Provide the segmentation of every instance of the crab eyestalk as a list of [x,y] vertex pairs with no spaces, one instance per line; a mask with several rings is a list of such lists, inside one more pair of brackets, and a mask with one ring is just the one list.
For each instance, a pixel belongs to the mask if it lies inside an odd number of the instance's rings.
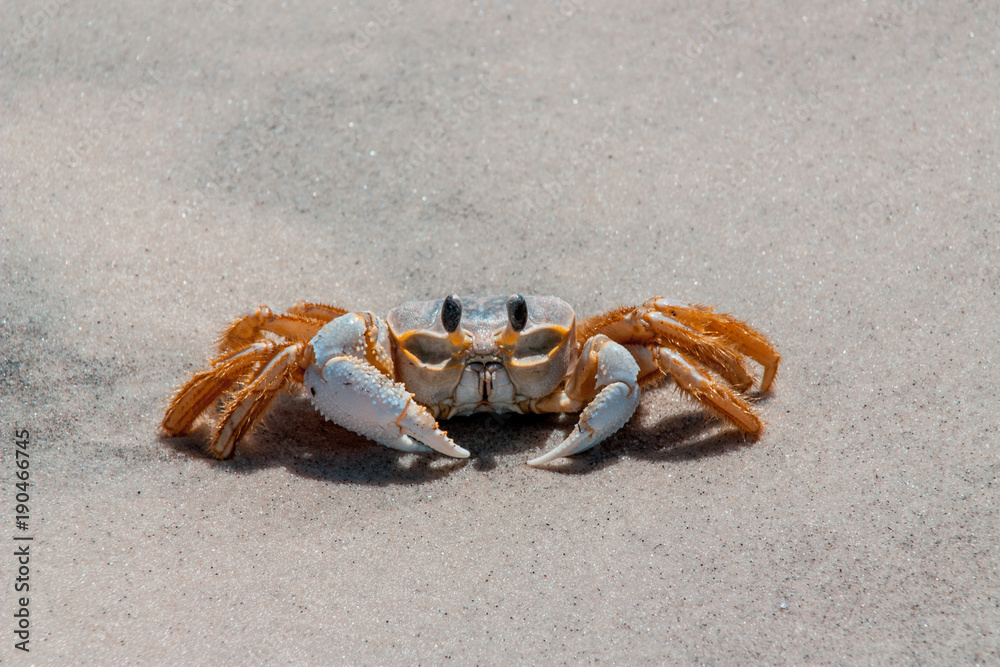
[[457,346],[463,346],[465,342],[466,337],[461,330],[460,326],[462,315],[462,305],[461,300],[457,295],[453,294],[445,298],[441,311],[441,320],[451,342]]
[[504,347],[511,346],[515,343],[521,331],[527,326],[528,314],[526,301],[523,296],[516,294],[509,297],[507,304],[507,308],[508,322],[498,339],[499,344]]

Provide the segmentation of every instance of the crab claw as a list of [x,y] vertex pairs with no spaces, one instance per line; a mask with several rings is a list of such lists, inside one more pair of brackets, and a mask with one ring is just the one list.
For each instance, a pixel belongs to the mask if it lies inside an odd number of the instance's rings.
[[584,349],[583,356],[587,360],[582,367],[582,374],[591,376],[598,392],[583,411],[577,424],[569,436],[552,450],[528,462],[533,468],[559,458],[570,456],[590,449],[617,431],[631,418],[641,399],[641,390],[637,383],[638,365],[627,349],[603,336],[595,336]]
[[309,389],[314,406],[329,420],[390,448],[411,452],[432,450],[457,458],[468,458],[469,452],[456,444],[439,428],[432,414],[413,400],[413,396],[402,385],[385,376],[364,360],[353,356],[345,355],[331,358],[322,367],[310,366],[305,373],[305,386]]
[[638,387],[630,387],[620,382],[615,382],[602,390],[584,411],[569,437],[553,449],[539,457],[528,461],[528,465],[536,467],[562,457],[567,457],[587,450],[595,446],[620,429],[629,419],[638,405],[641,392]]

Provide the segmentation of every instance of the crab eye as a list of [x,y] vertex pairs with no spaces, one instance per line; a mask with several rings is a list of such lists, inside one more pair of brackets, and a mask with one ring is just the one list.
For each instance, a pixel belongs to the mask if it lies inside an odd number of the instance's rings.
[[523,330],[527,323],[528,315],[526,302],[523,296],[519,295],[512,295],[507,302],[507,309],[509,321],[511,326],[514,331],[519,332]]
[[460,323],[462,312],[462,306],[460,298],[456,295],[450,295],[444,299],[441,312],[442,323],[446,331],[450,333],[456,331]]

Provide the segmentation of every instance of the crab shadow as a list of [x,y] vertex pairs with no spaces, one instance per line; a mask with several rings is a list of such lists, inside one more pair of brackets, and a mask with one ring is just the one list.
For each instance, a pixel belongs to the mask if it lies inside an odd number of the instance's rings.
[[[756,439],[708,415],[702,409],[682,407],[677,413],[670,414],[649,426],[628,424],[619,432],[593,449],[571,457],[554,461],[545,468],[551,472],[572,475],[587,474],[630,459],[636,459],[659,463],[687,461],[726,455],[737,450],[752,446]],[[641,405],[636,414],[636,422],[646,421],[646,411]]]
[[[276,398],[263,425],[241,442],[233,459],[218,461],[205,451],[211,436],[211,426],[204,421],[188,435],[179,437],[159,436],[162,443],[182,455],[201,459],[220,470],[238,474],[278,467],[307,478],[336,483],[356,483],[376,485],[419,484],[441,479],[468,466],[481,473],[502,466],[521,466],[568,436],[577,420],[576,415],[476,415],[446,421],[443,426],[456,443],[472,451],[469,459],[457,459],[434,454],[407,453],[380,446],[346,429],[326,421],[303,400],[286,394]],[[756,440],[707,416],[702,409],[681,406],[652,425],[646,425],[649,408],[641,404],[634,418],[623,429],[589,451],[549,464],[540,470],[573,475],[586,474],[633,458],[657,462],[690,460],[722,455],[752,445]]]

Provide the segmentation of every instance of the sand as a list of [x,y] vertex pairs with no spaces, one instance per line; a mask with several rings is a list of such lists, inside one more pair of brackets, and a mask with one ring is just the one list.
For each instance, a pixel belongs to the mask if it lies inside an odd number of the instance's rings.
[[[575,0],[558,3],[254,3],[224,0],[160,4],[53,0],[2,11],[0,189],[0,359],[6,552],[30,541],[30,655],[15,649],[17,558],[3,558],[2,660],[12,664],[451,663],[1000,663],[997,294],[1000,283],[1000,12],[990,3],[916,1],[639,3],[617,8]],[[174,388],[205,363],[220,328],[262,303],[281,310],[303,298],[383,313],[400,303],[455,293],[557,294],[585,316],[656,295],[715,305],[764,331],[784,355],[776,387],[755,406],[769,425],[762,438],[745,440],[667,386],[648,393],[632,422],[600,447],[545,471],[524,464],[566,436],[573,419],[475,417],[445,424],[454,440],[474,453],[466,463],[391,451],[324,421],[301,396],[284,396],[231,462],[205,456],[208,423],[186,438],[163,438],[157,426]],[[16,433],[27,429],[31,478],[28,529],[15,529]]]

